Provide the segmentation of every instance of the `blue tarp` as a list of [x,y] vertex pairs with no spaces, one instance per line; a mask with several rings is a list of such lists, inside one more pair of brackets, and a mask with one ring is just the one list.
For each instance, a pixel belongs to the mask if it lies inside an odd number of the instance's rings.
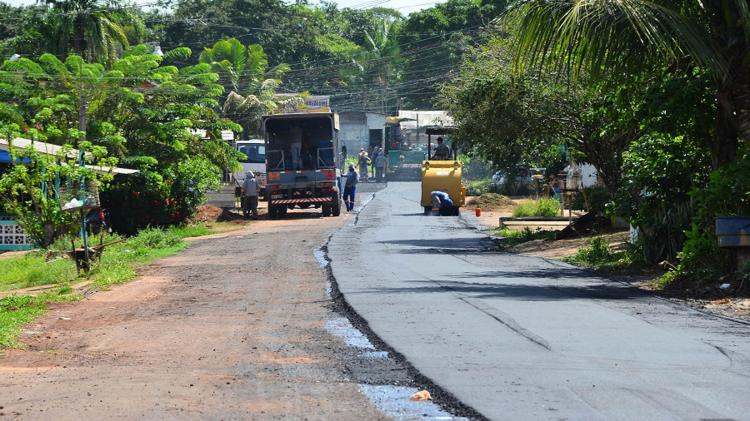
[[[11,163],[12,161],[11,157],[8,151],[0,149],[0,163]],[[26,158],[21,161],[21,162],[28,163],[31,161],[30,158]]]

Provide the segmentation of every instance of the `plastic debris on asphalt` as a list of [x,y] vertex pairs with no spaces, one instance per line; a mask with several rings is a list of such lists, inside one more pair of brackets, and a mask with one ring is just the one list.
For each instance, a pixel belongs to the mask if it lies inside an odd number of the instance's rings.
[[415,393],[410,396],[410,400],[417,401],[424,401],[431,400],[431,394],[426,390],[422,390]]

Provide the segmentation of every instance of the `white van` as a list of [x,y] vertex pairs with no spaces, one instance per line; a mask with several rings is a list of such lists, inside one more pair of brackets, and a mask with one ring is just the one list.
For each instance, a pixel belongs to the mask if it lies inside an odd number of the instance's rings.
[[234,178],[241,184],[245,177],[246,171],[252,171],[255,175],[260,187],[260,198],[266,198],[266,186],[267,182],[266,171],[266,159],[265,161],[266,147],[263,139],[251,139],[249,140],[240,140],[235,142],[235,149],[243,154],[245,158],[240,160],[242,167],[242,171],[234,173]]

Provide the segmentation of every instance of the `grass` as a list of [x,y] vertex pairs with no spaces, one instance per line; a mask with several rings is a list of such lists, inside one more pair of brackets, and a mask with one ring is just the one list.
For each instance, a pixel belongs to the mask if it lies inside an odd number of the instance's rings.
[[620,272],[631,271],[642,266],[641,259],[637,258],[642,254],[633,246],[626,246],[624,250],[613,251],[606,238],[600,237],[594,237],[589,240],[586,246],[581,248],[572,256],[564,258],[563,261],[572,264],[608,272]]
[[178,227],[173,227],[168,230],[181,238],[198,237],[212,234],[216,232],[215,230],[205,226],[206,225],[188,225],[190,226]]
[[21,296],[13,295],[0,299],[0,348],[14,347],[18,345],[17,338],[21,331],[21,326],[34,320],[34,318],[44,313],[46,309],[47,304],[51,302],[72,301],[80,298],[80,296],[71,293],[70,288],[60,288],[57,291],[36,296],[24,295]]
[[560,212],[560,204],[557,200],[550,198],[542,198],[538,200],[519,204],[513,209],[513,217],[551,217],[558,216]]
[[[65,256],[46,262],[46,252],[33,252],[17,257],[0,260],[0,291],[7,291],[41,285],[58,285],[58,287],[39,295],[11,295],[0,299],[0,348],[17,346],[16,338],[20,334],[22,325],[28,323],[45,311],[49,302],[69,301],[80,299],[69,286],[73,282],[90,280],[95,287],[104,288],[114,284],[123,283],[133,279],[137,276],[137,269],[160,258],[175,254],[187,246],[184,238],[211,234],[216,231],[204,226],[173,227],[165,230],[153,228],[143,230],[136,236],[125,239],[115,236],[106,236],[105,243],[122,240],[107,247],[101,257],[87,274],[78,275],[73,261]],[[68,251],[72,246],[69,239],[60,241],[51,246],[50,251]]]
[[466,187],[466,196],[479,196],[488,193],[490,189],[491,185],[491,179],[488,178],[475,180],[470,181]]
[[535,230],[533,231],[528,228],[524,228],[523,230],[515,230],[507,228],[499,228],[495,230],[495,235],[502,237],[502,243],[504,247],[512,247],[519,244],[535,240],[552,240],[556,238],[556,231],[551,231]]
[[0,291],[21,288],[70,281],[76,277],[76,272],[74,263],[68,259],[60,259],[49,262],[45,262],[44,253],[38,252],[32,252],[19,257],[0,260]]

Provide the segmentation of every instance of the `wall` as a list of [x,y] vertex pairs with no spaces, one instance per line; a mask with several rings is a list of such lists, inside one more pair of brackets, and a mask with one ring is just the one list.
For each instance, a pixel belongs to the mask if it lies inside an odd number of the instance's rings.
[[340,120],[339,145],[346,145],[349,154],[357,154],[361,148],[367,149],[369,145],[369,129],[378,129],[384,132],[385,124],[385,115],[373,113],[355,112],[343,112],[339,114]]

